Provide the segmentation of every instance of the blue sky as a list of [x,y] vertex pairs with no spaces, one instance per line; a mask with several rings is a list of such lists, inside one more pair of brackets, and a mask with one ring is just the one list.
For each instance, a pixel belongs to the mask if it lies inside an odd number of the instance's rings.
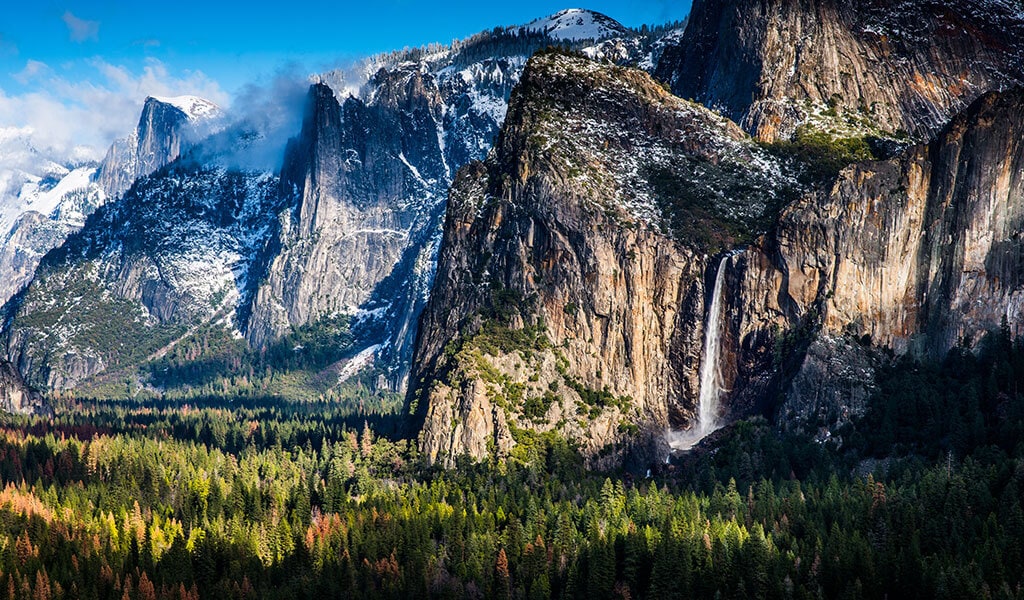
[[[368,54],[460,38],[499,25],[521,24],[575,5],[541,0],[424,2],[389,0],[374,2],[328,2],[320,0],[258,2],[184,2],[39,0],[7,3],[0,16],[0,127],[32,127],[43,144],[66,149],[74,145],[101,146],[131,125],[146,94],[200,94],[226,106],[249,84],[267,84],[283,71],[306,74],[331,68]],[[600,11],[631,27],[682,19],[689,12],[689,2],[631,2],[627,0],[602,0],[576,6]]]

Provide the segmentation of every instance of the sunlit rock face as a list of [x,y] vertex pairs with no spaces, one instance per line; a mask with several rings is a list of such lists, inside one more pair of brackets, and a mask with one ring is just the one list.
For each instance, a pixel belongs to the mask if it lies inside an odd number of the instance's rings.
[[957,113],[987,91],[1005,89],[1024,81],[1024,58],[1020,40],[1024,38],[1024,15],[1016,3],[985,0],[961,0],[938,3],[913,1],[887,2],[870,0],[803,2],[799,0],[745,1],[696,0],[684,35],[663,51],[654,75],[670,84],[674,94],[720,109],[760,140],[769,141],[790,137],[799,125],[832,114],[867,119],[888,132],[904,131],[922,140],[932,137]]

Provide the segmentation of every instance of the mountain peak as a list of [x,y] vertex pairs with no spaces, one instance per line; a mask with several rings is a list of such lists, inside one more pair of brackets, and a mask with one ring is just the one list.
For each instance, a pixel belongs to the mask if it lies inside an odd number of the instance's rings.
[[172,106],[178,109],[188,117],[189,121],[194,122],[208,119],[216,116],[221,113],[221,108],[213,102],[197,96],[189,95],[183,95],[172,97],[150,96],[146,98],[146,103],[153,101]]
[[570,8],[558,12],[550,16],[534,20],[522,28],[527,31],[543,33],[554,39],[565,41],[584,40],[588,39],[601,40],[625,35],[627,31],[625,27],[613,19],[603,14],[586,9]]

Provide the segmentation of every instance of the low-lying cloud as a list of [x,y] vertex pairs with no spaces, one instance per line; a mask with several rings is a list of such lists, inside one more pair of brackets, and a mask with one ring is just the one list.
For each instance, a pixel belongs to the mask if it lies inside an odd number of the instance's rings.
[[265,84],[249,84],[239,92],[224,118],[225,128],[217,134],[203,141],[199,150],[204,159],[214,161],[225,166],[249,170],[275,171],[280,167],[285,147],[289,139],[300,132],[306,95],[310,84],[309,76],[296,65],[289,65],[282,68]]
[[33,146],[60,161],[99,160],[113,141],[130,133],[136,127],[144,99],[149,95],[170,96],[189,94],[204,97],[222,106],[228,104],[229,98],[219,84],[199,71],[172,72],[159,60],[149,59],[140,71],[94,58],[85,65],[87,70],[93,70],[97,77],[66,77],[41,61],[29,61],[17,78],[28,90],[19,94],[12,94],[0,89],[0,124],[30,130]]

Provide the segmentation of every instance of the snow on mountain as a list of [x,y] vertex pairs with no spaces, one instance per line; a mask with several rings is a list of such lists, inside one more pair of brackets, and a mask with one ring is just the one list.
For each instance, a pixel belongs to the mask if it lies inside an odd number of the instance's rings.
[[189,95],[167,97],[151,96],[155,100],[173,106],[183,112],[191,122],[196,122],[212,118],[218,116],[221,112],[220,107],[212,102],[200,97]]
[[[25,183],[19,196],[20,204],[17,208],[20,212],[34,211],[47,216],[53,215],[60,207],[62,202],[76,192],[89,193],[93,176],[98,168],[94,166],[83,166],[68,172],[53,185],[42,179],[34,178],[30,181]],[[76,221],[80,224],[85,218],[81,215],[77,215]],[[6,225],[10,223],[0,222],[0,230]]]
[[169,98],[150,98],[145,102],[138,126],[130,135],[113,143],[102,163],[69,164],[34,146],[31,128],[0,128],[0,306],[31,280],[36,266],[45,253],[61,244],[68,235],[81,228],[89,215],[109,199],[121,196],[136,179],[177,158],[181,151],[183,133],[196,132],[221,114],[220,108],[210,101],[194,96],[181,96]]
[[[118,202],[103,209],[74,240],[89,240],[90,256],[71,257],[55,267],[61,276],[32,283],[26,297],[45,306],[74,280],[91,289],[92,272],[98,273],[103,298],[138,307],[140,333],[149,327],[192,327],[209,320],[224,324],[257,346],[294,327],[345,311],[373,315],[352,327],[360,357],[349,364],[352,372],[373,365],[387,371],[389,386],[403,387],[420,313],[431,288],[440,243],[446,192],[458,167],[487,156],[504,120],[510,95],[531,54],[556,42],[577,51],[595,45],[594,58],[634,63],[646,51],[645,38],[598,13],[571,9],[526,25],[494,29],[452,43],[383,54],[313,77],[319,116],[304,128],[281,172],[282,187],[269,171],[282,165],[279,154],[270,161],[275,165],[232,175],[236,163],[222,158],[264,135],[259,126],[223,129],[210,136],[209,122],[224,114],[213,103],[193,96],[147,98],[137,131],[112,146],[92,181]],[[100,361],[71,359],[39,384],[61,388],[113,366],[109,356]],[[69,350],[78,312],[69,308],[59,320],[70,341],[49,349]],[[35,259],[24,252],[8,261],[30,280]],[[192,161],[131,184],[188,150]],[[17,345],[30,354],[48,352],[30,331]],[[32,201],[41,208],[53,202],[52,196],[39,195]],[[280,102],[266,106],[277,113],[292,105]],[[67,234],[58,232],[43,241],[60,243]],[[42,230],[54,222],[28,224]],[[277,194],[287,187],[299,195]],[[349,260],[335,266],[339,253]],[[316,182],[316,189],[305,190],[306,182]],[[250,208],[230,207],[238,200]]]
[[535,20],[523,27],[527,31],[544,33],[554,39],[566,41],[594,39],[599,40],[627,35],[628,31],[614,19],[593,11],[573,8],[564,10],[548,17]]
[[92,166],[69,168],[32,145],[32,130],[28,128],[0,128],[0,236],[5,236],[20,215],[29,210],[48,215],[56,209],[64,195],[85,189],[89,186],[89,179],[95,170]]

